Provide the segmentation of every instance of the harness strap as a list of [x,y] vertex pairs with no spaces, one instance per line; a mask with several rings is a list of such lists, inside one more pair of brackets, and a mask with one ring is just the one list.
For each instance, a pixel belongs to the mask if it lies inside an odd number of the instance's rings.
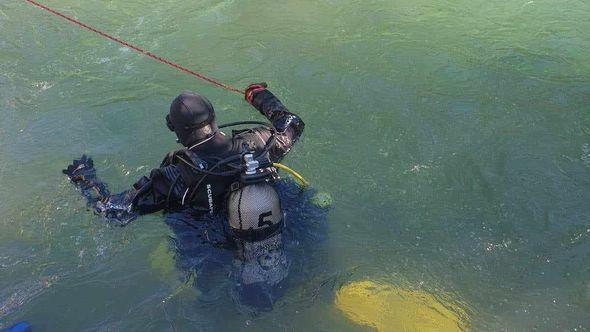
[[256,229],[251,228],[249,229],[239,229],[231,227],[231,233],[236,237],[242,240],[249,242],[256,242],[264,240],[279,232],[284,223],[282,219],[280,222],[267,227]]

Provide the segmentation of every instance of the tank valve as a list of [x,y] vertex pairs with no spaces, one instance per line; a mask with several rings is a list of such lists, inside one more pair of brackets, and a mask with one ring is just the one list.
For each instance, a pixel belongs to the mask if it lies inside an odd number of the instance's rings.
[[247,175],[252,175],[256,174],[256,172],[259,166],[259,162],[258,161],[254,159],[253,153],[249,153],[244,155],[244,160],[246,168],[245,173]]

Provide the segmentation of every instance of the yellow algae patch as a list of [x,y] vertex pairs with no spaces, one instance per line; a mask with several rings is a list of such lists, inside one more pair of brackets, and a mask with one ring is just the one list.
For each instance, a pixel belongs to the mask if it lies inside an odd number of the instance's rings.
[[380,284],[370,281],[359,281],[347,285],[341,288],[336,295],[335,304],[348,318],[358,324],[375,328],[380,332],[393,331],[397,332],[424,331],[448,332],[453,331],[467,331],[467,325],[464,319],[465,313],[461,308],[447,303],[443,304],[432,295],[423,291],[409,290],[386,284]]
[[154,251],[149,254],[149,259],[152,270],[158,277],[160,281],[169,286],[172,292],[161,301],[165,303],[180,296],[192,299],[196,298],[199,293],[194,285],[195,283],[195,276],[192,272],[185,281],[181,281],[181,272],[176,268],[174,255],[168,246],[168,241],[162,241]]
[[177,273],[176,272],[175,261],[173,253],[168,249],[168,241],[162,241],[158,246],[149,256],[149,260],[153,271],[157,273],[160,279],[164,280],[168,280],[175,277]]
[[164,299],[163,299],[162,303],[166,303],[177,297],[182,296],[188,299],[194,300],[199,296],[200,292],[196,289],[195,282],[195,274],[191,273],[186,281],[178,286]]

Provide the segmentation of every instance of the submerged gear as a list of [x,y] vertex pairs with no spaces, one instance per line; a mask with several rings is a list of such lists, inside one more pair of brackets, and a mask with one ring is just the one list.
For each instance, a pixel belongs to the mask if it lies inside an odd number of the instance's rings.
[[[277,181],[273,186],[279,194],[285,222],[282,232],[260,242],[235,241],[230,235],[228,220],[220,215],[213,216],[205,215],[189,208],[165,214],[165,221],[172,231],[170,245],[174,255],[175,266],[188,275],[196,274],[195,287],[201,291],[206,298],[212,294],[229,294],[240,311],[256,313],[271,309],[289,288],[290,284],[298,284],[312,275],[328,273],[326,270],[312,268],[320,261],[324,260],[327,255],[316,255],[327,244],[326,239],[328,232],[327,222],[328,210],[316,207],[311,201],[315,192],[313,188],[303,192],[293,181]],[[315,255],[313,260],[310,255]]]
[[290,265],[290,260],[288,259],[284,249],[283,237],[281,233],[277,233],[266,239],[255,242],[240,242],[238,246],[238,254],[234,260],[234,269],[232,273],[237,282],[234,292],[237,302],[243,305],[260,310],[271,310],[277,297],[281,296],[285,279],[289,273]]
[[175,98],[171,104],[169,113],[166,117],[166,125],[171,131],[175,132],[180,143],[187,147],[194,144],[198,141],[212,137],[217,130],[215,123],[215,114],[214,109],[208,99],[198,94],[185,91]]

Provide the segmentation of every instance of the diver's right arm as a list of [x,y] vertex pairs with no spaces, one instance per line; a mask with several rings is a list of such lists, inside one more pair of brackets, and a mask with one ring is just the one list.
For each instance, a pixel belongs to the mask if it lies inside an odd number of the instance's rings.
[[89,207],[93,209],[95,213],[102,216],[110,222],[123,227],[141,215],[159,211],[167,207],[170,203],[174,203],[181,200],[182,195],[181,190],[185,186],[183,181],[180,177],[180,171],[176,166],[163,163],[161,167],[152,170],[149,176],[145,176],[135,183],[132,188],[117,194],[111,194],[106,184],[97,177],[92,158],[83,155],[80,159],[77,159],[63,171],[86,199]]
[[185,187],[184,182],[180,176],[180,171],[177,166],[169,164],[170,155],[166,158],[160,167],[152,170],[149,176],[144,176],[135,183],[132,188],[117,194],[111,194],[106,183],[97,177],[92,159],[84,155],[80,159],[76,159],[63,171],[70,179],[86,200],[87,204],[95,213],[104,217],[107,221],[121,226],[125,226],[134,220],[140,215],[157,212],[180,200],[182,196],[181,190]]
[[96,176],[96,170],[93,165],[93,160],[85,155],[78,159],[74,160],[63,172],[80,191],[82,196],[86,198],[88,206],[94,210],[97,214],[101,215],[111,222],[121,226],[125,226],[136,218],[138,213],[134,208],[132,202],[136,195],[136,190],[128,190],[118,194],[111,195],[107,185]]

